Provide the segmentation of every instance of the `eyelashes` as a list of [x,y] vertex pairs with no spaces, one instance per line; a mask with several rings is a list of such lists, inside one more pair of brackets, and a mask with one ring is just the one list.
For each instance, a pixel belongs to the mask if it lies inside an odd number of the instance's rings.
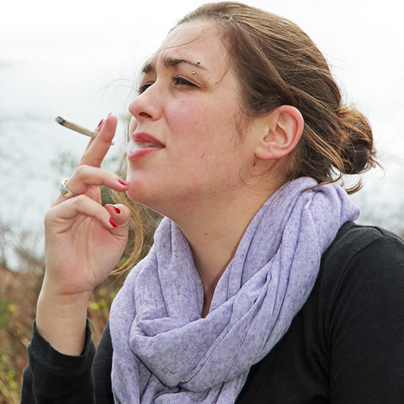
[[184,86],[197,87],[195,84],[189,81],[181,76],[176,76],[178,77],[173,77],[173,80],[176,85]]
[[[181,76],[176,76],[172,78],[172,80],[176,86],[183,86],[192,87],[196,87],[198,86]],[[153,83],[146,83],[148,82],[141,84],[138,90],[138,93],[139,95],[146,91],[149,87],[153,85]]]
[[152,84],[150,83],[145,83],[141,85],[140,85],[138,89],[138,93],[139,95],[146,91]]

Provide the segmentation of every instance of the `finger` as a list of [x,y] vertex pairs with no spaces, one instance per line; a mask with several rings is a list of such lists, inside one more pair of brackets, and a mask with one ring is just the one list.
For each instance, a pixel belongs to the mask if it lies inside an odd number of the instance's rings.
[[[71,193],[64,196],[60,194],[53,204],[53,206],[69,199],[74,195],[79,195],[86,194],[89,189],[95,186],[99,186],[103,185],[118,192],[124,192],[128,190],[130,184],[126,181],[120,178],[115,174],[103,169],[85,165],[83,165],[78,167],[74,174],[70,178],[65,185]],[[96,196],[99,196],[98,192]]]
[[119,204],[114,205],[108,204],[103,207],[108,211],[111,217],[117,225],[117,229],[113,232],[119,231],[123,235],[127,235],[127,233],[130,221],[130,211],[125,205]]
[[102,185],[122,193],[129,188],[129,183],[126,181],[120,178],[115,174],[103,169],[85,165],[79,167],[66,183],[67,188],[76,195],[84,194],[92,186],[100,186]]
[[[86,147],[85,152],[87,152],[87,151],[90,147],[95,139],[94,138],[90,138],[90,139]],[[80,166],[80,163],[79,164]]]
[[100,127],[96,129],[99,130],[99,134],[95,139],[91,139],[87,147],[85,152],[80,161],[79,166],[84,164],[96,167],[100,167],[103,160],[109,149],[111,145],[112,140],[114,136],[117,124],[117,119],[115,115],[111,114],[103,120]]
[[[106,228],[111,230],[117,228],[117,223],[111,220],[111,216],[108,210],[101,205],[84,195],[81,195],[77,197],[67,200],[64,204],[60,204],[48,210],[45,216],[45,225],[48,227],[56,226],[64,224],[67,225],[66,222],[76,218],[80,215],[93,218],[103,226]],[[65,231],[64,227],[61,231]]]
[[[104,117],[103,119],[101,119],[97,127],[96,129],[95,127],[95,132],[100,132],[102,126],[104,121]],[[87,151],[93,142],[94,140],[94,138],[90,138],[90,139],[86,147],[85,152]]]
[[[94,129],[95,132],[99,132],[104,121],[104,119],[101,119],[101,120],[99,124],[96,129]],[[85,151],[86,153],[87,151],[93,142],[94,140],[94,138],[90,138],[89,143],[88,141]]]

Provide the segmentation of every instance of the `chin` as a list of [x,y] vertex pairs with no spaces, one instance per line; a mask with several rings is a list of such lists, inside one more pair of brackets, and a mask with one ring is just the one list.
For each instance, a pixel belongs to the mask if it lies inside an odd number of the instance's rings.
[[134,201],[154,210],[156,210],[155,206],[156,207],[161,199],[161,192],[154,192],[150,183],[147,183],[143,181],[137,181],[133,178],[127,178],[131,185],[126,193],[130,199]]

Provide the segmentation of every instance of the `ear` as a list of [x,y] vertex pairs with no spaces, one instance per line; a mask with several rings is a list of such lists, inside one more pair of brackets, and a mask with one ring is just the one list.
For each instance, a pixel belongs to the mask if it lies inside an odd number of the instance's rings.
[[280,159],[293,151],[301,137],[304,125],[304,120],[299,110],[291,105],[284,105],[277,108],[265,117],[263,118],[266,122],[265,126],[266,130],[262,134],[258,145],[255,150],[255,156],[260,159],[265,160],[276,159]]

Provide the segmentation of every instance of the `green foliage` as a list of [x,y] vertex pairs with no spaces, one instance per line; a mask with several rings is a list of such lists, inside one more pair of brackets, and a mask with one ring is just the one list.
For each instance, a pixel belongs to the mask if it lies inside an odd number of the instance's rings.
[[0,297],[0,329],[3,329],[10,325],[11,319],[10,314],[14,312],[15,310],[15,306],[11,304],[11,299],[9,298],[4,298]]
[[[20,393],[22,385],[22,373],[27,364],[27,348],[32,336],[32,323],[35,317],[36,303],[42,281],[42,276],[30,272],[26,273],[16,273],[9,270],[0,268],[0,391],[0,404],[16,404],[20,402]],[[120,276],[111,276],[94,290],[90,298],[88,313],[94,341],[97,346],[108,319],[110,307],[127,274]]]
[[32,273],[15,273],[10,270],[0,267],[0,354],[0,404],[6,403],[9,404],[19,403],[22,372],[27,363],[27,357],[26,350],[32,335],[32,322],[35,317],[36,301],[42,280],[42,276]]
[[101,193],[102,205],[104,206],[107,204],[113,204],[115,203],[112,198],[111,191],[110,189],[104,186],[102,186],[100,187]]

